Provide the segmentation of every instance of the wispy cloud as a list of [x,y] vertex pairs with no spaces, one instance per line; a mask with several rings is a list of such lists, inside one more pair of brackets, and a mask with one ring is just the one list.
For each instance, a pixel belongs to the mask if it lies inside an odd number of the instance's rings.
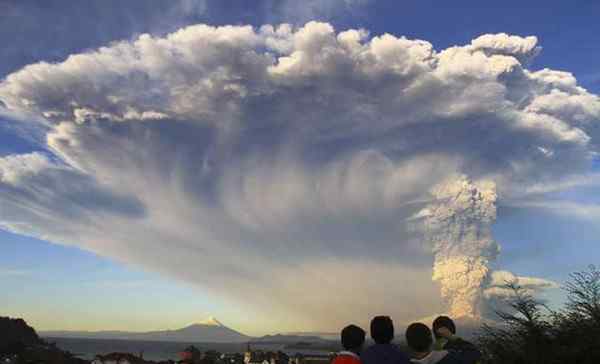
[[562,178],[552,181],[546,181],[542,183],[536,183],[526,187],[519,191],[521,193],[515,193],[516,197],[521,198],[533,195],[545,194],[570,190],[586,187],[600,186],[600,173],[588,173],[588,174],[568,176],[566,178]]
[[566,218],[572,218],[593,221],[598,221],[600,218],[600,204],[588,203],[581,203],[565,200],[550,200],[548,201],[529,201],[515,202],[509,205],[511,206],[521,208],[528,208],[545,210],[554,214],[562,216]]
[[144,280],[103,280],[101,281],[97,281],[89,282],[89,284],[102,290],[119,289],[135,289],[139,288],[152,287],[152,281]]
[[32,271],[28,270],[18,269],[10,269],[0,268],[0,277],[9,277],[14,278],[31,276],[32,275]]

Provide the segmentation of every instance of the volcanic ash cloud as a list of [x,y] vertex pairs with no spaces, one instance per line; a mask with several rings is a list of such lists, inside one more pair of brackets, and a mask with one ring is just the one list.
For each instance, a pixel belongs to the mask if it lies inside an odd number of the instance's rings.
[[424,217],[425,237],[434,255],[433,280],[440,283],[442,297],[448,302],[450,315],[458,317],[479,317],[483,287],[490,272],[490,263],[494,261],[499,251],[499,246],[492,236],[491,227],[496,218],[496,201],[497,197],[495,183],[490,181],[473,182],[463,175],[437,185],[431,192],[436,200],[419,214]]
[[[32,141],[31,150],[0,157],[0,229],[59,243],[71,244],[109,258],[197,285],[212,297],[221,297],[257,314],[257,320],[282,326],[281,322],[306,322],[310,329],[339,327],[359,317],[385,312],[401,320],[424,316],[443,309],[437,285],[430,282],[431,252],[435,255],[433,276],[454,316],[484,316],[487,304],[502,294],[501,283],[508,278],[539,288],[547,282],[490,269],[499,249],[489,230],[496,217],[495,201],[526,200],[523,191],[547,190],[588,173],[600,149],[600,97],[580,87],[572,74],[560,70],[528,70],[528,63],[541,51],[536,38],[494,34],[483,35],[466,44],[436,50],[430,42],[387,34],[371,35],[364,29],[337,31],[328,23],[310,22],[299,28],[286,24],[259,27],[193,25],[163,36],[143,35],[70,56],[62,62],[32,64],[0,80],[1,119]],[[414,215],[421,216],[425,234],[414,230]],[[544,198],[539,192],[534,203],[541,204]],[[422,240],[430,242],[429,250],[422,249]]]

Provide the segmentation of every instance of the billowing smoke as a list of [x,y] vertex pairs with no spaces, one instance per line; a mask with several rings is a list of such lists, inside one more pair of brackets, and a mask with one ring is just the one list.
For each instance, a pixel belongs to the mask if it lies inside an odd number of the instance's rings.
[[418,216],[423,217],[425,237],[434,255],[433,280],[440,283],[442,297],[449,303],[449,313],[456,317],[480,317],[483,289],[490,272],[490,266],[499,252],[499,246],[492,236],[491,227],[496,218],[496,189],[494,181],[484,181],[472,182],[465,175],[448,180],[434,187],[431,193],[436,201],[420,212]]
[[518,285],[531,294],[536,294],[543,290],[558,287],[554,282],[539,278],[516,276],[509,272],[497,269],[494,263],[500,251],[500,246],[492,236],[492,226],[497,216],[497,198],[496,183],[491,180],[472,181],[466,175],[456,175],[431,188],[432,203],[418,213],[415,220],[421,223],[425,244],[434,253],[434,262],[432,279],[440,284],[441,295],[447,305],[448,314],[454,317],[478,319],[502,307],[512,292],[505,285],[511,282]]
[[[193,283],[211,294],[245,306],[267,322],[305,322],[314,329],[338,327],[356,318],[386,312],[404,320],[444,310],[436,282],[453,315],[477,316],[496,291],[499,273],[493,262],[500,249],[491,234],[498,204],[514,198],[526,202],[535,193],[535,204],[543,202],[544,192],[568,184],[567,178],[585,178],[599,149],[600,98],[579,86],[571,73],[546,69],[530,71],[527,64],[541,51],[536,38],[500,34],[480,36],[468,44],[437,51],[429,42],[390,35],[371,36],[363,29],[337,32],[327,23],[312,22],[298,28],[287,24],[263,27],[194,25],[162,37],[146,35],[66,58],[65,62],[32,64],[6,77],[0,84],[1,114],[13,124],[34,124],[36,131],[31,153],[0,157],[0,227],[16,233],[31,235],[62,244],[72,244],[113,259]],[[534,287],[548,287],[547,281],[516,277]]]

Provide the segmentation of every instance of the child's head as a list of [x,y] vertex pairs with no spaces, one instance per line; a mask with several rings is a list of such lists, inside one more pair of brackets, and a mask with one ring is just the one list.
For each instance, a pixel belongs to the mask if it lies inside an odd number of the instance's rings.
[[442,327],[447,327],[445,328],[449,329],[452,334],[456,334],[456,328],[455,324],[452,319],[447,316],[438,316],[433,322],[433,331],[436,338],[439,338],[438,331],[438,329]]
[[377,344],[385,344],[389,343],[393,340],[394,336],[394,328],[392,320],[389,316],[377,316],[372,319],[370,327],[371,336]]
[[365,331],[361,328],[355,325],[349,325],[344,328],[341,332],[341,338],[342,346],[347,350],[357,351],[363,346],[365,339]]
[[428,352],[430,349],[433,342],[431,330],[424,324],[420,323],[413,323],[407,328],[406,333],[406,340],[409,347],[416,352]]

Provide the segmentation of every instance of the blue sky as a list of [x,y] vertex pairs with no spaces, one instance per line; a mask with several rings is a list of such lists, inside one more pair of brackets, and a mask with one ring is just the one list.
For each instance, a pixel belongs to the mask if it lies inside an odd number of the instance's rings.
[[[600,93],[600,21],[600,4],[596,1],[505,1],[492,4],[479,1],[442,2],[438,1],[385,1],[335,2],[337,6],[325,6],[316,1],[309,2],[313,9],[298,13],[290,2],[258,1],[250,5],[245,1],[184,1],[180,2],[112,1],[93,1],[85,4],[62,1],[9,1],[0,5],[0,78],[38,61],[61,62],[70,55],[103,46],[118,40],[130,40],[145,32],[162,35],[188,25],[202,22],[213,25],[250,24],[257,27],[265,23],[289,22],[298,25],[313,19],[330,22],[337,30],[364,28],[373,36],[385,33],[427,40],[437,51],[456,45],[464,45],[481,34],[502,32],[523,36],[536,35],[543,50],[529,67],[532,71],[547,68],[572,72],[580,84],[591,93]],[[61,245],[0,230],[0,289],[6,294],[0,295],[0,313],[23,317],[39,329],[117,329],[144,330],[179,327],[213,314],[223,322],[250,334],[260,334],[295,328],[311,330],[310,323],[287,322],[278,327],[249,319],[242,305],[176,276],[151,269],[139,262],[123,262],[94,254],[72,245]],[[600,258],[599,230],[592,220],[581,219],[575,220],[533,209],[500,205],[493,234],[503,247],[497,264],[516,274],[541,277],[562,283],[570,272],[583,269]],[[0,156],[25,153],[42,149],[37,142],[24,138],[8,125],[0,125]],[[591,187],[549,195],[550,199],[568,196],[570,200],[598,204],[599,189]],[[555,303],[561,300],[560,290],[545,293]]]
[[[117,328],[137,331],[155,327],[159,329],[170,329],[199,321],[211,312],[220,312],[218,299],[208,299],[202,291],[192,286],[162,278],[158,275],[128,268],[122,264],[110,261],[74,247],[67,247],[2,232],[2,268],[0,278],[3,290],[8,293],[2,297],[3,314],[16,317],[25,316],[29,321],[45,323],[47,329],[88,330],[101,330]],[[159,322],[155,321],[157,316],[163,317]],[[132,309],[123,309],[125,305]]]

